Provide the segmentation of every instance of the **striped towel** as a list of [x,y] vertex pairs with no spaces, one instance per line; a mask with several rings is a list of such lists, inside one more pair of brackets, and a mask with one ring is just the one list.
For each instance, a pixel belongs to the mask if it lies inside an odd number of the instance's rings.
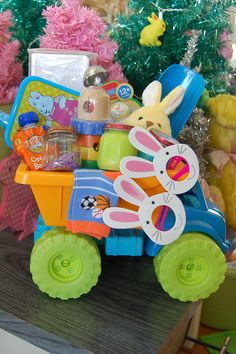
[[120,172],[109,172],[97,170],[80,169],[74,171],[74,185],[68,211],[67,224],[67,229],[74,233],[84,233],[99,239],[103,237],[109,237],[110,229],[103,221],[103,213],[106,208],[113,206],[117,206],[119,198],[114,190],[113,185],[114,180],[120,175]]

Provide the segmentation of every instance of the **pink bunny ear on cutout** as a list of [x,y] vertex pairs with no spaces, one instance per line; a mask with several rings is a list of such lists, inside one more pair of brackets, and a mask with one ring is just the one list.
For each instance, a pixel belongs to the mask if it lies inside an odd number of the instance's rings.
[[141,222],[137,212],[132,211],[124,208],[115,207],[111,207],[106,209],[103,214],[103,220],[105,224],[113,228],[125,229],[130,228],[141,226]]
[[114,188],[117,194],[123,199],[135,205],[140,206],[147,197],[147,194],[142,190],[140,186],[136,184],[133,180],[124,176],[120,176],[115,180],[114,184]]
[[155,156],[157,152],[161,149],[162,149],[162,145],[145,129],[141,127],[136,127],[132,128],[129,134],[129,137],[130,143],[140,151],[150,155]]
[[120,171],[121,171],[123,175],[133,178],[142,178],[151,176],[155,176],[155,171],[153,163],[146,160],[142,158],[136,157],[126,157],[121,160],[120,167]]

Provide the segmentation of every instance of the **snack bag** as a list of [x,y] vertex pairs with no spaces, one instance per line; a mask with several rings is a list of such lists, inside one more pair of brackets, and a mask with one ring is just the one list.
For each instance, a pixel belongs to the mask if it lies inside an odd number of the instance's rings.
[[14,149],[22,158],[29,168],[31,170],[41,170],[43,166],[42,163],[43,159],[42,158],[42,152],[44,140],[44,135],[45,133],[43,127],[39,127],[34,124],[39,123],[39,118],[35,112],[26,112],[19,116],[18,121],[19,119],[19,124],[20,128],[14,136],[12,140],[13,145]]

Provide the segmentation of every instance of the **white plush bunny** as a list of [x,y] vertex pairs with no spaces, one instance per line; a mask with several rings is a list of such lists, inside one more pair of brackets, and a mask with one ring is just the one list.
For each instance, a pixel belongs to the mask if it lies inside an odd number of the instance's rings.
[[[114,188],[117,194],[123,199],[135,205],[140,206],[137,212],[128,209],[116,207],[112,207],[105,210],[103,214],[103,219],[106,225],[115,228],[123,229],[139,227],[141,226],[144,231],[152,241],[160,245],[164,245],[169,244],[176,240],[183,232],[186,222],[185,210],[181,201],[177,196],[167,193],[163,193],[149,197],[147,195],[133,180],[124,176],[119,176],[114,183]],[[165,221],[164,217],[165,211],[162,216],[160,212],[158,218],[161,219],[153,223],[152,217],[154,210],[159,207],[171,209],[175,216],[175,221],[172,227],[166,231],[162,229],[161,224],[162,226]]]
[[[152,176],[156,176],[158,180],[164,188],[167,191],[173,194],[181,194],[186,192],[194,186],[199,176],[199,165],[198,160],[194,152],[188,145],[182,144],[177,144],[166,147],[163,147],[152,134],[145,129],[140,127],[134,127],[129,134],[129,140],[134,147],[143,152],[154,157],[153,163],[142,158],[136,157],[127,157],[121,160],[120,167],[121,172],[126,176],[133,178],[142,178]],[[174,177],[170,177],[167,168],[168,163],[175,158],[177,158],[185,163],[185,171],[182,171],[182,174],[186,173],[186,178],[180,180],[181,172],[177,173]]]

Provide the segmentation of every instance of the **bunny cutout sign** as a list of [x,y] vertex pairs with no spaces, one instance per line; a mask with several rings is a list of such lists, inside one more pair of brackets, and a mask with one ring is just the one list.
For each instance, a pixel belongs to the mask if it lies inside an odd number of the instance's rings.
[[[185,209],[181,201],[176,195],[184,193],[191,189],[197,181],[199,174],[199,165],[196,155],[190,147],[184,144],[174,144],[164,148],[158,140],[149,132],[143,128],[139,127],[134,127],[129,134],[129,139],[132,145],[142,152],[154,157],[153,162],[137,157],[126,157],[120,161],[120,169],[124,176],[119,176],[114,183],[115,190],[121,198],[139,207],[138,212],[127,209],[118,207],[106,209],[103,215],[104,222],[109,226],[122,229],[128,228],[141,227],[150,239],[155,243],[160,245],[164,245],[174,242],[182,233],[186,223]],[[136,182],[130,178],[145,178],[145,177],[155,176],[166,191],[166,192],[149,197]]]
[[[154,157],[153,163],[142,158],[136,157],[127,157],[121,160],[120,171],[125,175],[132,178],[140,178],[152,176],[156,176],[166,191],[173,194],[181,194],[186,192],[192,188],[197,181],[199,174],[199,165],[198,160],[194,152],[188,145],[182,144],[175,144],[167,147],[163,147],[150,132],[140,127],[134,127],[129,134],[129,139],[132,145],[138,149],[138,150]],[[182,164],[182,168],[175,171],[173,167],[178,163]]]
[[[125,229],[130,228],[141,227],[150,239],[157,244],[164,245],[171,243],[177,239],[182,233],[184,229],[186,221],[185,211],[182,203],[179,198],[174,195],[167,193],[163,193],[150,197],[131,179],[124,176],[119,176],[114,183],[114,188],[117,194],[121,196],[125,200],[140,207],[137,212],[123,208],[115,207],[109,208],[104,211],[103,218],[105,224],[114,228]],[[163,230],[162,226],[169,208],[171,209],[175,216],[175,220],[171,228],[167,230]],[[160,208],[158,217],[155,219],[152,217],[155,211],[158,207]]]

